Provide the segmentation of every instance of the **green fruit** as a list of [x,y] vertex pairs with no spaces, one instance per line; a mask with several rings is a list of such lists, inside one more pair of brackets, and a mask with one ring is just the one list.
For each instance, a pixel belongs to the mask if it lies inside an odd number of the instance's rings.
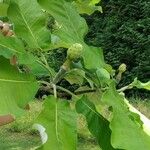
[[77,59],[81,57],[83,52],[83,46],[81,45],[82,44],[76,43],[74,44],[68,49],[67,54],[67,58],[71,60],[72,61]]
[[126,63],[125,65],[124,63],[120,65],[118,69],[120,73],[122,73],[126,71]]

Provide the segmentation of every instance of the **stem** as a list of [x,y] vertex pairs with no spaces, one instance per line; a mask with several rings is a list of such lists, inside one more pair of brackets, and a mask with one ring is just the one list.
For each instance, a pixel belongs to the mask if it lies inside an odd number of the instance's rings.
[[57,86],[54,84],[52,84],[46,81],[37,81],[42,84],[46,85],[48,86],[42,86],[41,89],[48,92],[52,93],[52,87],[54,90],[54,86],[56,86],[56,90],[57,89],[61,90],[69,94],[70,95],[77,97],[79,97],[76,95],[79,95],[89,93],[96,92],[96,89],[92,89],[80,91],[78,91],[74,93],[68,90],[67,89],[57,85]]
[[61,67],[59,71],[56,75],[54,79],[53,80],[53,84],[57,84],[61,79],[63,79],[64,76],[67,71],[68,70],[69,70],[71,62],[71,61],[67,59]]
[[60,86],[56,86],[56,88],[65,92],[69,94],[70,95],[75,96],[73,97],[79,98],[79,97],[75,95],[75,94],[68,90]]
[[[50,95],[54,95],[54,91],[52,87],[51,89],[49,86],[41,86],[40,89],[40,91],[44,91],[49,93]],[[70,94],[69,94],[65,92],[62,93],[62,92],[57,91],[57,97],[61,98],[64,97],[68,97],[68,94],[70,97]],[[62,90],[61,89],[61,91],[62,91]]]
[[116,80],[118,84],[121,80],[122,76],[122,72],[119,72],[116,77]]
[[38,81],[38,83],[44,84],[48,86],[50,89],[51,85],[49,82],[45,81]]
[[84,90],[75,92],[76,95],[84,94],[87,93],[91,93],[96,92],[96,89],[90,89],[88,90]]
[[41,55],[45,64],[45,65],[49,67],[49,65],[43,53],[41,53]]
[[52,78],[52,73],[49,67],[42,63],[41,61],[37,60],[35,61],[37,62],[46,69],[47,69],[50,75],[51,80]]
[[57,84],[64,76],[65,72],[66,74],[66,69],[62,67],[61,67],[59,71],[56,75],[54,79],[53,80],[53,84]]
[[57,100],[57,92],[56,85],[55,84],[51,85],[53,86],[54,96]]
[[133,88],[134,87],[130,84],[117,90],[119,92],[124,92],[125,90]]

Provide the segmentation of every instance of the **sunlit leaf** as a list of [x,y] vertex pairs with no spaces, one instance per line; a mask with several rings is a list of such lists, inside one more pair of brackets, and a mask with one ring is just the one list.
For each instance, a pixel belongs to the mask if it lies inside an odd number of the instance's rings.
[[8,114],[17,115],[17,116],[24,112],[23,111],[23,110],[28,102],[33,100],[36,93],[38,89],[38,85],[34,77],[28,74],[21,73],[14,67],[10,65],[8,60],[2,57],[0,57],[0,115],[6,115]]
[[95,5],[101,1],[99,0],[75,0],[73,4],[75,5],[75,8],[76,6],[80,14],[85,14],[83,13],[90,15],[96,11],[100,11],[102,14],[102,7],[101,6],[97,6]]
[[0,16],[7,16],[7,12],[8,6],[7,4],[3,3],[0,2]]
[[14,55],[16,55],[18,57],[25,54],[25,52],[23,44],[20,40],[14,37],[4,37],[4,36],[0,34],[0,55],[1,55],[9,59],[10,58]]
[[65,100],[61,99],[56,99],[52,96],[50,97],[48,97],[45,101],[43,110],[40,115],[36,121],[36,123],[41,124],[45,129],[45,133],[47,133],[48,138],[46,143],[41,147],[38,149],[43,150],[76,150],[77,135],[76,130],[76,122],[77,116],[75,111],[71,110],[69,102]]
[[111,131],[109,128],[109,121],[106,120],[103,116],[98,113],[93,103],[88,100],[85,96],[78,100],[76,104],[76,108],[77,112],[83,114],[86,118],[88,125],[88,127],[90,131],[96,138],[99,144],[102,149],[103,150],[114,150],[114,149],[111,145],[110,141]]
[[131,85],[136,87],[140,89],[143,89],[150,90],[150,81],[149,81],[145,83],[143,83],[138,80],[136,79],[138,78],[135,78],[133,83],[131,83]]
[[14,23],[14,30],[16,35],[26,41],[30,48],[36,48],[40,49],[49,47],[50,43],[50,34],[48,30],[46,28],[46,17],[44,13],[41,9],[36,0],[31,0],[33,1],[27,0],[14,0],[16,1],[11,1],[11,2],[8,9],[8,16],[10,20]]
[[5,37],[2,35],[0,35],[0,55],[6,57],[4,58],[10,59],[14,56],[16,56],[17,60],[17,64],[18,63],[22,65],[26,65],[28,69],[28,72],[32,72],[35,75],[45,75],[45,76],[49,74],[49,71],[45,68],[44,67],[40,62],[39,64],[39,58],[38,58],[34,56],[30,53],[26,51],[25,52],[25,48],[22,42],[22,41],[15,37]]
[[65,75],[65,79],[71,84],[77,84],[82,85],[84,80],[86,77],[85,76],[85,72],[82,70],[78,69],[74,69],[70,71]]
[[131,111],[130,110],[129,106],[124,100],[123,96],[119,95],[117,91],[116,92],[114,84],[113,82],[110,86],[110,88],[105,92],[103,96],[102,101],[106,103],[107,105],[112,107],[112,118],[110,123],[110,127],[112,131],[111,138],[111,142],[114,148],[117,148],[129,150],[142,150],[140,149],[149,150],[150,148],[150,136],[148,132],[145,132],[143,125],[144,125],[143,120],[142,121],[138,113]]

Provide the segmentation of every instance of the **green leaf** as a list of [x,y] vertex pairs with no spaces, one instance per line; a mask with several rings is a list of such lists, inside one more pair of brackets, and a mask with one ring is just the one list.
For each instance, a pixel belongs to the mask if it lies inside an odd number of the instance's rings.
[[85,74],[86,73],[82,70],[78,69],[74,69],[72,70],[66,73],[68,74],[65,75],[65,79],[71,84],[77,84],[82,85],[84,80],[85,77],[86,79]]
[[150,120],[135,108],[131,105],[127,99],[124,99],[124,101],[128,106],[130,111],[136,113],[140,116],[140,118],[143,123],[143,129],[150,137]]
[[95,5],[101,1],[99,0],[75,0],[73,4],[75,5],[75,8],[76,6],[80,14],[85,14],[83,13],[90,15],[96,11],[100,11],[102,14],[102,7],[101,6],[97,6]]
[[11,58],[14,54],[15,55],[18,57],[21,55],[24,55],[25,53],[24,47],[21,41],[18,39],[14,37],[4,37],[4,36],[0,34],[0,55],[1,55],[7,58]]
[[109,121],[108,121],[102,116],[98,113],[93,103],[88,100],[87,97],[83,96],[80,100],[78,100],[76,104],[76,108],[77,112],[83,114],[86,118],[88,125],[88,127],[90,131],[96,138],[99,144],[102,149],[103,150],[114,150],[114,149],[111,145],[110,141],[111,131],[109,128]]
[[104,85],[104,84],[109,82],[110,80],[110,76],[109,72],[105,69],[103,68],[99,68],[98,70],[97,68],[96,74],[98,78],[99,83],[102,85]]
[[14,23],[14,29],[15,33],[18,37],[23,39],[26,41],[30,48],[37,48],[41,49],[49,47],[50,43],[50,33],[46,28],[46,18],[44,13],[41,9],[36,0],[31,0],[33,1],[27,0],[12,0],[9,6],[8,11],[8,16],[10,20]]
[[7,12],[8,6],[7,4],[3,3],[0,2],[0,16],[7,16]]
[[[84,36],[87,34],[88,30],[88,28],[85,19],[80,16],[72,3],[73,2],[67,2],[64,0],[38,0],[39,3],[42,7],[44,9],[52,15],[56,20],[56,21],[58,28],[54,33],[60,40],[59,40],[60,45],[58,44],[59,47],[64,47],[68,48],[72,45],[76,43],[81,43],[84,49],[83,57],[84,61],[86,67],[91,69],[92,68],[96,68],[104,65],[104,63],[103,54],[101,49],[95,47],[91,47],[84,43]],[[62,42],[60,42],[61,39]]]
[[8,60],[3,58],[4,57],[0,57],[0,115],[6,115],[8,114],[19,115],[24,112],[23,111],[22,109],[24,109],[26,105],[29,101],[33,100],[36,93],[38,89],[38,85],[34,77],[28,74],[20,73],[19,72],[16,68],[10,65]]
[[20,40],[15,37],[4,37],[4,36],[0,34],[0,55],[6,57],[4,58],[11,59],[14,54],[17,58],[18,63],[22,65],[26,65],[29,69],[29,71],[35,75],[41,75],[39,76],[44,75],[49,75],[49,71],[40,63],[39,62],[39,58],[36,57],[26,51],[25,50],[24,46],[21,40]]
[[119,95],[115,88],[115,84],[113,83],[111,83],[109,88],[104,94],[102,100],[104,102],[109,106],[111,106],[113,111],[112,114],[111,122],[110,123],[110,127],[112,131],[111,140],[111,142],[114,148],[117,148],[129,150],[140,150],[144,149],[145,150],[149,150],[150,148],[150,134],[144,130],[144,123],[142,119],[140,117],[138,113],[131,111],[130,112],[130,108],[124,100],[123,96]]
[[[39,4],[55,18],[57,23],[57,26],[59,26],[58,30],[54,33],[59,37],[63,40],[61,41],[65,41],[66,44],[70,46],[75,43],[79,43],[84,40],[83,39],[83,38],[86,34],[88,30],[87,24],[86,24],[85,20],[81,17],[80,17],[78,13],[72,4],[73,3],[67,2],[64,0],[38,0]],[[49,5],[46,4],[50,3],[49,4]]]
[[65,100],[61,99],[56,99],[52,96],[46,99],[44,103],[44,107],[43,110],[40,115],[36,121],[37,124],[41,124],[46,130],[44,131],[46,132],[48,136],[48,140],[47,141],[40,149],[41,150],[76,150],[77,135],[76,131],[77,131],[76,122],[77,116],[75,111],[71,110],[69,102]]
[[85,67],[88,69],[94,69],[92,68],[96,69],[95,68],[103,67],[105,64],[103,54],[103,52],[101,48],[91,46],[85,45],[84,44],[85,49],[84,50],[83,58],[84,58]]
[[96,73],[97,75],[100,80],[109,80],[110,79],[110,75],[108,71],[107,70],[103,68],[98,68],[100,69],[97,69]]
[[44,66],[40,64],[35,60],[36,61],[29,63],[31,64],[27,63],[29,64],[26,63],[27,67],[29,68],[30,72],[39,77],[42,76],[49,76],[49,72]]
[[133,82],[132,84],[131,82],[131,85],[136,87],[140,89],[141,89],[144,88],[142,89],[150,90],[150,80],[149,82],[143,83],[138,80],[137,79],[136,77]]
[[[26,65],[23,67],[27,68],[27,72],[29,72],[39,77],[40,76],[48,76],[50,73],[48,69],[44,66],[43,62],[40,61],[38,57],[31,55],[33,54],[27,53],[23,55],[18,58],[18,60],[21,65]],[[51,67],[51,72],[55,73],[54,72],[54,71]]]
[[75,92],[75,94],[76,94],[81,97],[85,94],[84,92],[86,91],[86,95],[88,100],[95,104],[97,107],[100,103],[100,106],[102,104],[100,100],[101,96],[102,96],[102,92],[99,90],[98,89],[96,90],[93,88],[88,87],[90,86],[81,86],[83,87],[79,87]]

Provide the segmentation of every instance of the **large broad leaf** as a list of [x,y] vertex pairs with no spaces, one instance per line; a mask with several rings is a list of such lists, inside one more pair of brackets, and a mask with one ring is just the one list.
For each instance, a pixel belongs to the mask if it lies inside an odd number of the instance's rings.
[[14,37],[4,37],[4,36],[0,34],[0,55],[1,55],[7,58],[10,58],[14,55],[18,57],[25,54],[24,46],[23,46],[22,42],[18,39]]
[[133,82],[132,81],[131,85],[136,87],[140,89],[143,89],[150,90],[150,80],[149,82],[143,83],[138,80],[137,79],[136,77]]
[[14,27],[15,33],[17,36],[22,38],[26,41],[30,48],[38,48],[40,49],[49,47],[50,43],[50,36],[49,32],[46,28],[46,18],[44,13],[41,9],[36,0],[12,0],[9,6],[8,11],[8,16],[10,20],[14,23]]
[[110,123],[110,127],[112,131],[111,140],[113,147],[128,150],[140,150],[144,149],[145,150],[149,150],[150,148],[150,134],[144,129],[145,127],[143,120],[136,111],[132,111],[134,110],[125,102],[123,96],[119,95],[115,88],[115,87],[114,83],[111,83],[109,88],[104,94],[102,100],[104,102],[108,105],[112,107],[113,112],[112,113],[112,118]]
[[39,57],[35,56],[30,53],[28,53],[26,52],[25,54],[18,57],[18,61],[20,63],[18,64],[25,65],[25,67],[27,71],[28,72],[29,72],[37,76],[46,76],[53,75],[55,74],[55,70],[54,72],[53,68],[47,68],[44,63],[43,63]]
[[101,1],[99,0],[75,0],[74,3],[74,4],[77,8],[79,12],[79,13],[84,14],[84,13],[90,15],[96,11],[98,11],[102,12],[102,7],[100,6],[96,6],[96,4],[97,4]]
[[[77,116],[75,111],[71,110],[69,102],[65,100],[60,99],[56,99],[52,96],[50,97],[48,97],[45,101],[43,110],[37,120],[36,123],[41,125],[46,129],[45,132],[46,132],[48,136],[48,140],[47,141],[40,149],[41,150],[76,150],[77,135],[76,130],[77,132],[76,125],[77,127],[76,122]],[[42,134],[42,139],[44,138]],[[45,140],[42,141],[45,142]]]
[[85,65],[87,68],[96,68],[104,65],[102,50],[98,48],[88,46],[84,41],[84,37],[88,31],[88,28],[86,22],[78,13],[75,7],[72,3],[73,2],[67,2],[64,0],[38,0],[39,3],[42,7],[44,9],[50,13],[56,20],[58,27],[58,29],[53,33],[63,42],[58,42],[62,44],[58,44],[59,47],[64,47],[69,48],[72,44],[77,43],[78,43],[82,44],[84,48],[84,52],[83,56]]
[[109,121],[108,121],[102,116],[98,113],[93,103],[88,100],[87,97],[83,96],[80,100],[78,100],[76,104],[76,108],[77,112],[83,114],[86,118],[88,125],[88,127],[90,131],[96,138],[99,144],[102,149],[103,150],[114,150],[114,149],[111,145],[110,140],[111,134],[111,130],[109,128]]
[[45,68],[44,67],[42,64],[42,63],[39,62],[39,58],[38,58],[27,52],[26,52],[23,44],[22,41],[15,37],[4,37],[4,36],[0,34],[0,55],[6,57],[4,58],[10,59],[14,56],[16,56],[17,60],[18,63],[21,64],[28,66],[30,72],[31,72],[35,75],[45,75],[45,76],[49,74],[49,71]]
[[130,111],[136,113],[140,116],[140,118],[143,123],[143,129],[150,137],[150,120],[135,108],[131,105],[127,99],[124,99],[124,101],[128,106]]
[[7,16],[7,14],[8,4],[7,4],[0,2],[0,16]]
[[19,115],[23,112],[22,108],[25,108],[26,104],[30,101],[33,100],[36,93],[38,89],[38,85],[36,81],[33,76],[26,74],[21,73],[14,67],[10,65],[8,60],[3,58],[4,57],[0,57],[0,115],[8,115],[6,114]]
[[65,79],[71,84],[76,84],[74,83],[81,85],[82,85],[85,77],[85,72],[82,70],[76,69],[74,69],[70,71],[65,75]]

